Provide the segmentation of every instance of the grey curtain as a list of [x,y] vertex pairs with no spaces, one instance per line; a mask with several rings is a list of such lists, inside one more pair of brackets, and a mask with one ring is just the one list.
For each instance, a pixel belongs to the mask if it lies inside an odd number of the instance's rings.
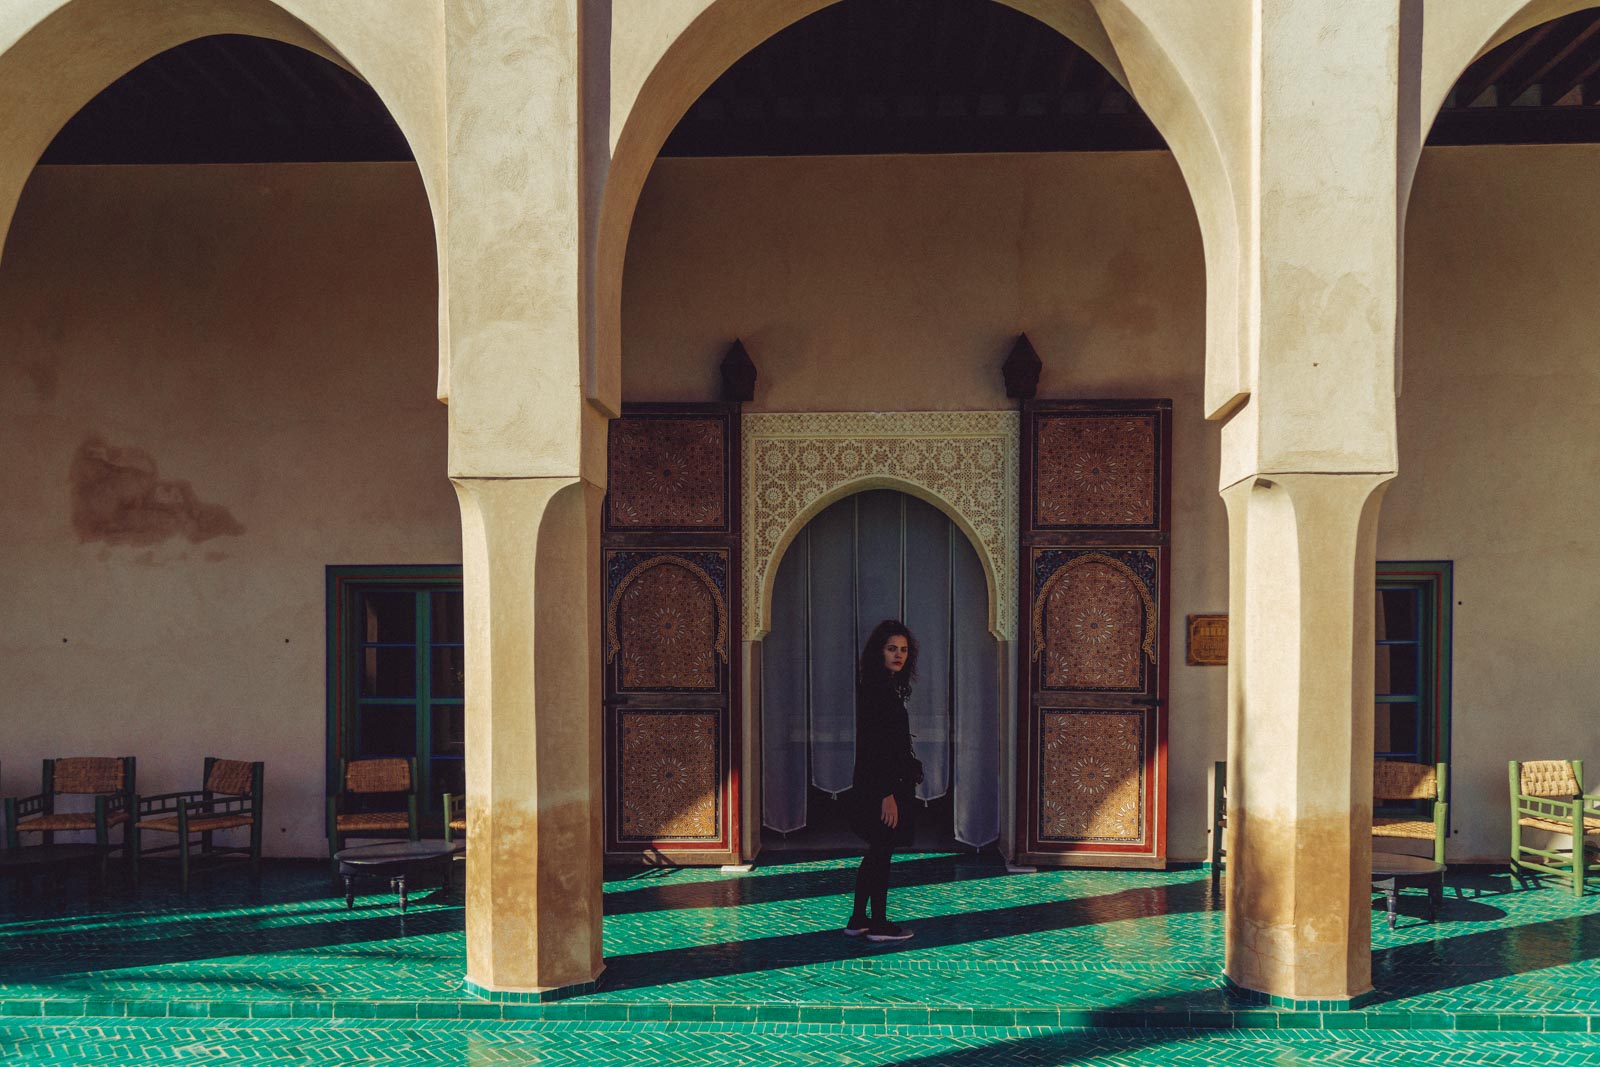
[[987,588],[979,559],[965,537],[937,508],[898,492],[883,490],[857,494],[827,509],[808,524],[786,554],[775,578],[772,628],[763,650],[763,822],[774,831],[792,832],[805,826],[808,783],[834,795],[849,790],[854,764],[854,672],[861,644],[880,619],[900,617],[919,639],[918,683],[908,707],[915,748],[926,772],[917,796],[928,801],[952,793],[956,839],[973,847],[990,843],[999,836],[997,664],[995,643],[987,628]]

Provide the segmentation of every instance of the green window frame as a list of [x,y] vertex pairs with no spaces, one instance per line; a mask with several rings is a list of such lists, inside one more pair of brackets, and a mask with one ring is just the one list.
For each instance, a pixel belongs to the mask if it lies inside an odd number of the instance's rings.
[[[1377,571],[1374,724],[1376,758],[1399,759],[1428,764],[1451,761],[1451,699],[1453,595],[1453,562],[1439,561],[1379,561]],[[1397,811],[1417,806],[1398,806]]]
[[326,567],[327,654],[327,739],[325,789],[332,796],[341,760],[385,756],[416,757],[420,798],[419,813],[426,832],[442,830],[442,793],[464,788],[464,644],[461,566],[447,565],[331,565]]

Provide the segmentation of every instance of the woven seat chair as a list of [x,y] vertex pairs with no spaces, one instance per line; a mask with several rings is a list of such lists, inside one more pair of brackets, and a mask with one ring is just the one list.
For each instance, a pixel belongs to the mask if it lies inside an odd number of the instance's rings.
[[[8,848],[21,847],[20,834],[41,833],[45,844],[53,844],[55,832],[93,831],[97,845],[104,849],[110,848],[109,834],[112,827],[122,826],[122,847],[125,858],[130,854],[132,837],[127,825],[133,801],[136,770],[135,756],[119,757],[70,757],[43,760],[41,792],[32,796],[5,799],[5,816]],[[56,806],[58,796],[93,796],[93,810],[58,812]]]
[[1215,761],[1214,766],[1211,794],[1211,821],[1209,837],[1210,886],[1213,893],[1218,890],[1227,852],[1225,838],[1227,823],[1226,801],[1227,797],[1227,761]]
[[464,840],[467,826],[465,814],[465,795],[461,793],[448,793],[443,794],[444,828],[444,840],[452,845],[458,836]]
[[1445,799],[1448,779],[1448,765],[1443,762],[1431,765],[1394,760],[1379,760],[1374,763],[1373,799],[1375,808],[1379,800],[1431,802],[1430,817],[1424,818],[1416,815],[1390,816],[1373,815],[1371,833],[1374,838],[1432,841],[1434,850],[1434,862],[1445,863],[1445,843],[1448,830],[1448,805]]
[[[343,848],[345,839],[353,837],[403,838],[414,841],[418,839],[417,777],[414,758],[377,758],[341,762],[337,790],[327,801],[327,828],[331,857]],[[353,797],[390,797],[392,805],[372,810],[354,810]]]
[[[1583,761],[1544,760],[1509,762],[1509,786],[1511,797],[1511,871],[1520,879],[1533,871],[1535,876],[1548,874],[1569,879],[1574,896],[1583,896],[1587,876],[1600,871],[1600,856],[1589,858],[1598,847],[1589,840],[1600,837],[1600,795],[1586,795],[1582,789]],[[1571,836],[1571,850],[1536,847],[1525,842],[1526,829]]]
[[[259,878],[261,842],[264,764],[207,757],[203,764],[202,789],[135,797],[133,876],[138,885],[140,857],[176,851],[178,855],[181,890],[187,894],[191,865],[191,838],[200,835],[198,859],[206,860],[243,855],[249,858],[252,877]],[[248,846],[217,847],[212,836],[219,831],[249,828]],[[145,833],[176,834],[176,843],[148,849],[144,848]]]

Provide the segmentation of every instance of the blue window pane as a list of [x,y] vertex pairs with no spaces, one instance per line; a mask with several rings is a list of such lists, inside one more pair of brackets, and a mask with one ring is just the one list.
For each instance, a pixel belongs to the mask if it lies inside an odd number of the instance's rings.
[[1419,662],[1418,647],[1413,645],[1379,645],[1375,651],[1375,690],[1378,695],[1412,695],[1417,693],[1418,669]]
[[416,606],[414,593],[394,591],[367,591],[359,594],[357,609],[357,639],[365,643],[414,643],[416,639]]
[[361,650],[360,695],[366,697],[404,698],[415,696],[415,647],[401,648],[366,648]]
[[464,648],[457,646],[434,647],[431,651],[431,696],[435,698],[464,698],[464,673],[465,669]]
[[1418,639],[1420,595],[1416,588],[1387,588],[1378,590],[1375,617],[1376,640],[1392,640],[1413,641]]
[[1375,752],[1416,758],[1420,733],[1420,706],[1414,703],[1375,704],[1374,720]]
[[416,710],[411,706],[363,705],[359,711],[357,744],[360,756],[412,756],[416,754]]

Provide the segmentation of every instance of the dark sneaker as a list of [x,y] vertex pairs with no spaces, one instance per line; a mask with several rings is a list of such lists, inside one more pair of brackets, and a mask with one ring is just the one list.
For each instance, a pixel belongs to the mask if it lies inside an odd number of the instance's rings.
[[857,937],[868,932],[871,922],[867,918],[859,916],[852,916],[843,930],[845,936]]
[[873,942],[904,941],[913,937],[913,931],[887,922],[872,924],[866,931],[866,939]]

